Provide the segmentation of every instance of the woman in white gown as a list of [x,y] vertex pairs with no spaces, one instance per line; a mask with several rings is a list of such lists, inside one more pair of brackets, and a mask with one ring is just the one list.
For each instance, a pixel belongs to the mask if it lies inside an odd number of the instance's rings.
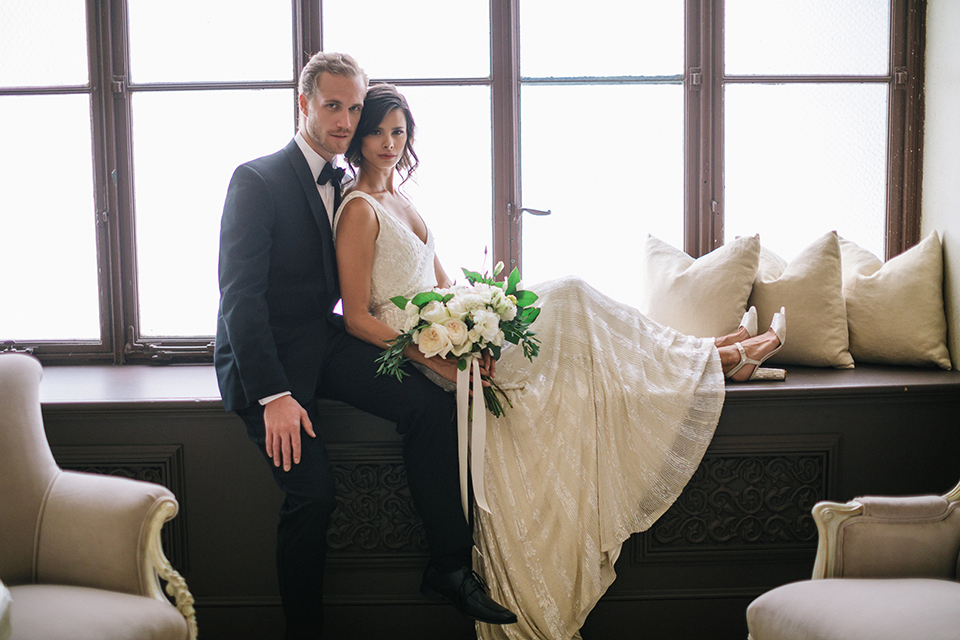
[[[505,348],[496,366],[488,358],[485,368],[509,394],[512,404],[498,420],[489,414],[484,477],[491,514],[475,508],[476,570],[486,579],[494,599],[517,614],[518,623],[500,627],[477,623],[481,638],[570,640],[577,637],[586,617],[615,578],[614,565],[622,544],[632,533],[647,529],[669,508],[696,469],[716,427],[724,398],[724,373],[745,380],[783,342],[784,327],[752,338],[750,325],[720,339],[690,337],[653,322],[634,309],[610,299],[575,277],[527,287],[539,294],[541,313],[533,327],[541,341],[540,357],[528,362],[520,348]],[[419,162],[412,148],[414,121],[404,98],[390,84],[370,87],[348,157],[358,173],[333,222],[347,332],[382,347],[403,329],[406,314],[389,299],[453,284],[435,256],[433,235],[394,179],[402,172],[408,177]],[[456,381],[456,361],[426,358],[415,347],[404,354],[436,378]]]

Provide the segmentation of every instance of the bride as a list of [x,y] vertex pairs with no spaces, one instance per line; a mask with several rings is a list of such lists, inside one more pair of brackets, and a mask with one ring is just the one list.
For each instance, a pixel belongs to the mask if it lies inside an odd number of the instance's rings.
[[[482,370],[506,389],[513,405],[499,420],[489,416],[484,477],[491,514],[475,508],[475,567],[489,585],[492,597],[518,615],[518,623],[501,627],[477,623],[479,637],[566,640],[577,637],[586,617],[615,578],[614,565],[623,542],[633,533],[647,529],[670,507],[697,467],[716,427],[724,398],[724,375],[738,381],[755,377],[761,363],[781,347],[785,338],[784,313],[776,314],[769,332],[756,337],[756,310],[750,309],[737,333],[711,340],[687,336],[649,320],[634,309],[610,299],[577,278],[565,278],[528,287],[540,296],[541,313],[533,327],[541,341],[540,356],[530,363],[519,348],[505,348],[498,362],[486,357]],[[398,189],[419,164],[412,146],[416,126],[405,98],[391,85],[373,85],[368,91],[356,133],[345,156],[358,172],[333,221],[345,324],[350,334],[383,348],[403,329],[405,313],[389,299],[453,284],[434,253],[434,237],[412,203]],[[424,357],[415,347],[404,354],[436,378],[456,382],[456,360]]]

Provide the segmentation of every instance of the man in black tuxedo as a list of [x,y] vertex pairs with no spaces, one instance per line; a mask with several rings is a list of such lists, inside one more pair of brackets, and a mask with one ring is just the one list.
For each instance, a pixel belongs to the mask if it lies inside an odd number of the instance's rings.
[[390,376],[376,376],[379,349],[346,334],[341,317],[332,312],[340,296],[331,222],[340,198],[341,169],[334,169],[331,162],[348,147],[360,117],[368,78],[349,55],[319,52],[304,66],[299,83],[299,131],[281,151],[238,166],[229,185],[222,219],[219,262],[220,303],[216,342],[215,363],[224,406],[242,417],[250,436],[270,463],[276,481],[285,494],[278,530],[277,564],[288,638],[319,638],[322,626],[322,586],[326,549],[326,534],[335,505],[335,489],[328,454],[316,432],[322,427],[317,407],[318,397],[336,399],[394,422],[403,439],[403,453],[410,492],[424,525],[431,556],[420,591],[450,601],[466,616],[496,624],[514,623],[517,617],[490,599],[471,569],[472,536],[460,505],[454,400],[412,367],[402,383]]

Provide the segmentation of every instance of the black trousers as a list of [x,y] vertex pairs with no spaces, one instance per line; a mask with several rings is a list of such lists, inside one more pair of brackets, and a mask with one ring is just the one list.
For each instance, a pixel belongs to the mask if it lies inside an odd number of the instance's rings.
[[[390,376],[375,376],[380,349],[342,332],[330,341],[316,396],[338,400],[395,423],[401,436],[407,479],[414,505],[424,524],[432,561],[460,557],[468,565],[473,544],[471,530],[463,515],[460,499],[455,406],[454,399],[410,365],[402,383]],[[275,480],[285,494],[278,527],[277,560],[280,589],[287,626],[287,639],[319,638],[323,622],[322,601],[327,532],[335,505],[335,485],[326,448],[321,441],[322,423],[315,398],[305,406],[318,438],[312,438],[301,430],[302,460],[287,472],[274,466],[271,458],[267,459]],[[247,425],[249,436],[266,457],[263,408],[257,403],[237,412]]]

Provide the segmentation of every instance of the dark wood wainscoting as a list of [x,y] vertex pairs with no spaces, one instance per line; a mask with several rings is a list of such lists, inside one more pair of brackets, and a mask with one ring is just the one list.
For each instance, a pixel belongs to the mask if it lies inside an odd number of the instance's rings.
[[[675,505],[649,530],[627,541],[617,565],[618,579],[588,619],[582,634],[588,640],[621,640],[658,637],[743,640],[746,636],[744,609],[754,597],[778,585],[810,576],[818,538],[809,510],[820,499],[845,501],[862,494],[945,493],[960,477],[960,373],[862,366],[852,371],[792,368],[786,382],[730,386],[717,434],[695,476]],[[48,367],[41,392],[47,433],[57,459],[64,468],[115,474],[158,482],[173,489],[182,511],[165,529],[165,549],[196,597],[200,634],[206,640],[282,638],[274,556],[275,517],[282,499],[261,456],[248,441],[241,421],[220,407],[211,367]],[[407,493],[398,438],[390,424],[341,404],[324,404],[322,434],[337,465],[340,503],[329,538],[331,553],[326,584],[329,630],[333,638],[408,638],[446,640],[474,637],[472,624],[445,606],[428,603],[417,592],[426,555],[423,531]]]

